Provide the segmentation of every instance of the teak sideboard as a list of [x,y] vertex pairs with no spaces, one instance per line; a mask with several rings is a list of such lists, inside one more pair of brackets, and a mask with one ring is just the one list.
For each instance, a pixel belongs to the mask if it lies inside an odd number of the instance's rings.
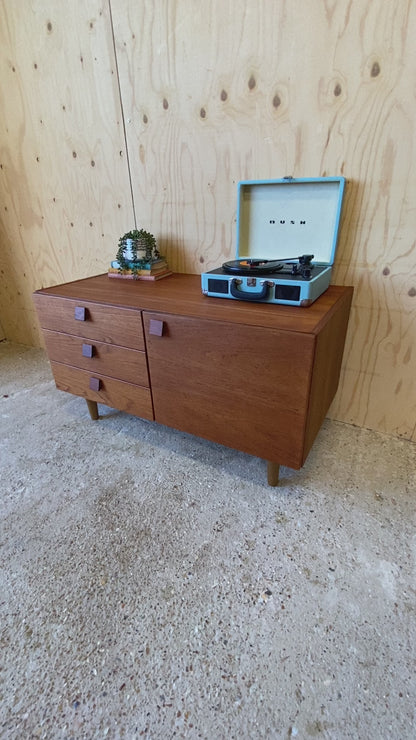
[[176,274],[158,281],[133,281],[109,277],[105,274],[40,290],[33,295],[57,389],[86,398],[92,420],[98,418],[98,403],[196,435],[267,460],[269,485],[277,485],[280,464],[299,470],[304,463],[337,389],[353,290],[349,287],[331,286],[308,308],[225,300],[203,296],[199,275]]

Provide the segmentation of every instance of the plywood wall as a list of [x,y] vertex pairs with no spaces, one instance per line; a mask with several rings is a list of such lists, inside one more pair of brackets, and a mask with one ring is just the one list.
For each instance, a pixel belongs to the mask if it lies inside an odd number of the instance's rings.
[[356,286],[340,389],[331,410],[332,417],[416,440],[416,267],[416,165],[416,106],[414,80],[416,65],[416,5],[410,1],[284,0],[119,0],[62,3],[39,2],[5,2],[1,22],[2,109],[10,96],[12,104],[0,133],[0,190],[4,211],[1,217],[2,270],[0,307],[4,326],[13,338],[38,342],[30,297],[33,288],[103,271],[114,253],[114,243],[133,223],[153,231],[174,269],[194,273],[214,267],[234,255],[236,230],[236,185],[239,179],[336,175],[347,177],[346,199],[333,281]]
[[108,259],[117,247],[118,234],[134,221],[110,15],[108,4],[96,0],[69,2],[6,0],[0,7],[0,278],[0,316],[8,337],[18,342],[39,344],[40,337],[31,297],[34,289],[104,271]]

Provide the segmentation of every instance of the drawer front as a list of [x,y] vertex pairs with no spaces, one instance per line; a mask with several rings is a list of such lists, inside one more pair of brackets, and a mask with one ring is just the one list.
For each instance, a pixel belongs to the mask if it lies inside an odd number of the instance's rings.
[[46,295],[35,295],[34,300],[42,328],[67,333],[89,339],[106,342],[139,350],[144,350],[144,342],[141,313],[137,310],[79,301]]
[[154,419],[150,389],[146,388],[76,368],[52,362],[51,366],[57,388],[92,401],[104,404],[110,407],[150,420]]
[[44,334],[48,356],[51,361],[62,363],[87,370],[93,373],[98,373],[131,383],[148,387],[149,381],[145,352],[95,341],[85,340],[77,336],[44,330]]

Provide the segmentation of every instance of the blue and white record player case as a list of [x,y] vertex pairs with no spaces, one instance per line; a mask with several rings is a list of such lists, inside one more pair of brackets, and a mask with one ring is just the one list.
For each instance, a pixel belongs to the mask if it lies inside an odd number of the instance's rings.
[[345,177],[297,178],[286,178],[276,180],[242,181],[238,183],[237,236],[236,259],[225,263],[221,267],[201,274],[202,292],[208,296],[250,301],[301,306],[309,306],[328,288],[336,250],[345,183]]

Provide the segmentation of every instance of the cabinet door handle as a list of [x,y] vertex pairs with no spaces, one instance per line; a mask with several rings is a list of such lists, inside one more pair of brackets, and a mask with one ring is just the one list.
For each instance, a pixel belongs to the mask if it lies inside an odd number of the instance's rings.
[[94,377],[90,377],[89,384],[89,388],[94,391],[98,392],[101,388],[101,379]]
[[164,322],[159,320],[151,319],[150,318],[149,329],[149,334],[157,336],[161,336],[163,335],[164,327]]
[[83,342],[82,347],[82,356],[88,358],[92,358],[94,353],[94,346],[89,344],[84,344]]
[[77,306],[75,307],[74,316],[75,320],[81,321],[85,321],[87,317],[87,310],[85,307]]

